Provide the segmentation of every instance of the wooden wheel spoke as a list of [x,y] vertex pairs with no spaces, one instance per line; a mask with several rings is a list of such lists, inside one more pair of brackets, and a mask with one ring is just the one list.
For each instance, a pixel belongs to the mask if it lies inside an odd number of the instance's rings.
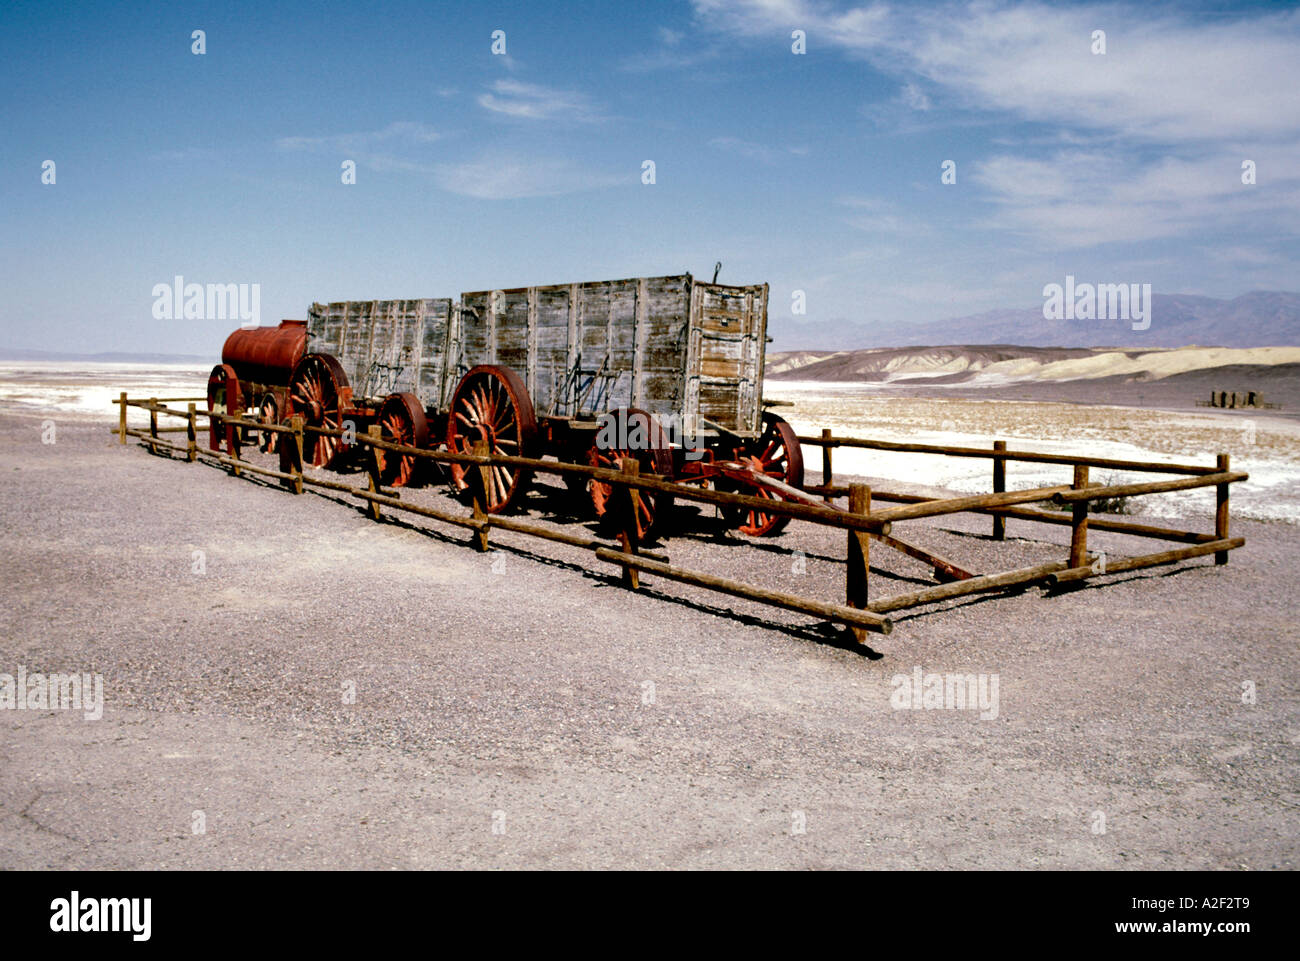
[[498,477],[498,483],[504,499],[505,493],[509,490],[513,480],[512,472],[507,468],[498,464],[494,469]]
[[476,423],[482,423],[487,420],[487,413],[489,406],[489,402],[486,393],[481,389],[474,389],[473,394],[474,402],[472,403],[471,408],[475,416]]
[[500,418],[491,422],[490,426],[494,434],[499,434],[512,435],[515,431],[515,424],[513,412],[506,408],[500,412]]
[[[453,394],[444,442],[449,449],[463,453],[472,453],[480,440],[486,441],[488,450],[499,456],[531,455],[536,431],[535,416],[524,385],[511,370],[495,365],[481,365],[473,368],[462,377]],[[499,465],[493,465],[485,471],[478,464],[451,464],[449,470],[453,484],[463,491],[483,473],[486,483],[486,510],[496,512],[507,509],[528,482],[528,473]]]

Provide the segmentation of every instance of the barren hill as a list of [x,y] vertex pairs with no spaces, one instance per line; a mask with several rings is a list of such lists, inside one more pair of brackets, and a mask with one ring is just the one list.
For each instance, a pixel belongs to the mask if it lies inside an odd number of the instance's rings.
[[1197,344],[1240,348],[1279,345],[1300,345],[1300,293],[1279,291],[1255,291],[1228,300],[1189,294],[1153,294],[1149,328],[1135,331],[1130,320],[1045,320],[1041,305],[1020,309],[998,309],[931,323],[894,322],[856,324],[831,318],[801,324],[773,322],[770,329],[778,344],[799,347],[899,347],[935,344],[998,345],[1014,344],[1041,347],[1087,348],[1102,345],[1118,348],[1147,350]]

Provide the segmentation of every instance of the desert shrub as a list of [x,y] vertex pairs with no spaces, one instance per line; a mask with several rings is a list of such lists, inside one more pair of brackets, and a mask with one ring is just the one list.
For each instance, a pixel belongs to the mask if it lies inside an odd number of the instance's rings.
[[[1133,513],[1128,496],[1102,498],[1089,502],[1089,513],[1127,515]],[[1023,506],[1058,511],[1063,510],[1050,500],[1031,502]],[[1120,483],[1120,479],[1109,476],[1103,480],[1095,482],[1102,486],[1111,486]],[[1025,490],[1030,489],[1039,485],[1032,483],[1017,483],[1010,489],[1015,490]]]
[[[1127,515],[1133,512],[1127,496],[1103,498],[1091,501],[1089,507],[1089,513],[1108,514]],[[1104,486],[1112,486],[1120,483],[1120,479],[1116,478],[1112,475],[1108,475],[1101,483]]]

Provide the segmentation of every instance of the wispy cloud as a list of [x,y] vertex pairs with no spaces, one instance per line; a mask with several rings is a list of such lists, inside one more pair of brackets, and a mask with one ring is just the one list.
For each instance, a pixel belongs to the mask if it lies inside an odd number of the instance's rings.
[[1257,163],[1271,171],[1271,186],[1267,191],[1241,183],[1240,155],[1228,149],[1143,162],[1123,152],[1066,151],[1041,159],[1002,154],[977,163],[971,177],[987,190],[996,208],[990,226],[1006,228],[1063,248],[1142,242],[1161,238],[1204,235],[1208,223],[1218,232],[1236,226],[1256,234],[1265,229],[1297,236],[1300,224],[1300,146],[1257,150]]
[[408,144],[427,144],[439,139],[441,135],[434,128],[419,122],[402,121],[392,123],[380,130],[318,136],[299,136],[283,137],[276,141],[277,148],[285,150],[327,150],[366,152],[386,146]]
[[639,173],[620,173],[583,167],[563,158],[531,158],[499,155],[482,157],[471,161],[437,166],[434,179],[442,189],[456,194],[482,199],[498,200],[553,196],[600,189],[619,184],[633,183]]
[[[700,24],[740,36],[787,36],[793,27],[807,30],[810,44],[821,43],[869,60],[881,70],[922,78],[949,91],[954,100],[973,108],[1011,112],[1027,120],[1115,131],[1147,141],[1201,141],[1220,138],[1288,136],[1294,129],[1295,90],[1300,89],[1300,11],[1248,12],[1233,20],[1180,17],[1163,6],[1147,11],[1100,4],[1058,7],[1035,3],[956,3],[933,7],[891,7],[882,3],[834,8],[801,0],[693,0]],[[1092,30],[1110,27],[1106,55],[1091,53]]]
[[589,97],[578,92],[563,90],[503,78],[491,84],[489,92],[482,93],[477,99],[478,104],[489,111],[517,119],[534,120],[551,120],[592,121],[600,119],[600,113]]
[[619,65],[622,70],[633,73],[643,73],[664,70],[683,70],[718,59],[722,48],[716,43],[702,42],[699,30],[689,35],[690,42],[683,42],[689,36],[684,32],[662,27],[658,30],[658,43],[652,48],[629,57]]
[[441,139],[442,135],[433,128],[420,122],[399,121],[378,130],[327,135],[283,137],[276,141],[276,147],[283,151],[331,154],[338,158],[352,160],[364,168],[379,172],[395,172],[432,173],[434,168],[425,158],[430,144]]
[[900,92],[900,101],[906,106],[914,110],[925,111],[931,109],[931,101],[927,94],[914,83],[906,83]]
[[929,229],[924,223],[900,211],[895,203],[877,198],[855,196],[845,196],[836,199],[837,205],[846,209],[845,223],[876,236],[889,235],[894,238],[928,233]]
[[[898,96],[865,106],[863,117],[908,128],[923,111],[926,125],[966,123],[984,118],[1018,122],[1014,136],[1000,136],[983,158],[979,140],[968,143],[961,184],[973,184],[990,205],[989,218],[975,227],[1000,229],[1055,249],[1129,244],[1166,238],[1213,236],[1233,228],[1271,237],[1296,237],[1300,214],[1300,144],[1297,140],[1295,93],[1300,87],[1300,10],[1245,10],[1228,17],[1187,16],[1164,4],[1148,8],[1110,3],[1061,6],[988,0],[919,7],[785,0],[693,0],[699,24],[734,38],[784,39],[795,28],[807,30],[810,49],[818,44],[866,62],[902,84]],[[871,232],[894,232],[906,226],[894,211],[860,209],[849,222]],[[1258,186],[1241,184],[1242,159],[1257,161]],[[1093,30],[1106,30],[1106,53],[1093,53]]]

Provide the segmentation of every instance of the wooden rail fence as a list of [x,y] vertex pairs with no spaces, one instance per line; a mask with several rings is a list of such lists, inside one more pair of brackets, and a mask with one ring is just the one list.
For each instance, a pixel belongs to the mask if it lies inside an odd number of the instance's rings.
[[[1231,484],[1247,480],[1248,474],[1231,471],[1227,454],[1218,455],[1215,466],[1158,463],[1012,450],[999,440],[989,449],[900,443],[834,436],[828,429],[816,437],[799,437],[802,445],[822,447],[822,484],[805,490],[822,504],[780,500],[703,488],[641,473],[636,459],[623,460],[621,471],[533,458],[490,454],[484,441],[470,453],[417,448],[386,441],[376,426],[347,440],[364,449],[365,487],[308,475],[302,467],[305,435],[345,436],[343,431],[311,427],[296,415],[281,425],[196,408],[199,398],[130,399],[124,391],[119,398],[119,441],[135,436],[153,451],[179,452],[189,461],[210,460],[239,476],[244,472],[273,478],[298,495],[309,486],[335,490],[363,500],[369,517],[380,521],[384,509],[407,512],[471,531],[473,546],[487,552],[492,528],[523,534],[593,551],[595,559],[621,568],[623,584],[636,591],[643,573],[844,624],[861,643],[869,632],[890,633],[893,625],[887,613],[961,596],[1038,584],[1048,586],[1077,582],[1100,575],[1141,569],[1214,554],[1216,564],[1227,564],[1228,552],[1243,545],[1245,539],[1229,537],[1229,493]],[[664,555],[644,550],[637,537],[637,499],[647,493],[665,493],[680,501],[751,509],[846,531],[844,604],[831,603],[675,566]],[[1005,540],[1007,519],[1071,527],[1070,545],[1065,560],[996,573],[972,574],[890,536],[893,523],[968,512],[992,515],[992,538]],[[486,513],[488,472],[498,466],[538,473],[580,476],[612,485],[617,550],[606,540],[557,530],[514,517]],[[831,452],[836,446],[991,459],[992,491],[986,494],[940,498],[870,489],[866,484],[835,485]],[[476,467],[468,472],[472,508],[468,515],[402,501],[399,492],[381,486],[380,452]],[[1213,534],[1090,517],[1091,501],[1210,487],[1217,491]],[[868,597],[871,539],[935,563],[936,576],[946,573],[956,579],[879,600]],[[1158,553],[1109,560],[1088,551],[1089,529],[1188,544]],[[1059,464],[1074,469],[1070,484],[1007,492],[1006,465],[1009,461]],[[278,471],[242,458],[242,431],[280,432]],[[1100,485],[1089,482],[1090,467],[1179,475],[1179,479],[1129,484]],[[227,451],[211,450],[198,442],[198,418],[219,427]],[[149,412],[148,430],[127,427],[128,407]],[[1069,510],[1060,514],[1019,505],[1050,503]],[[184,420],[182,427],[159,427],[159,414]],[[184,444],[164,439],[160,434],[185,433]],[[833,503],[847,496],[847,510]],[[184,411],[166,404],[186,402]]]

